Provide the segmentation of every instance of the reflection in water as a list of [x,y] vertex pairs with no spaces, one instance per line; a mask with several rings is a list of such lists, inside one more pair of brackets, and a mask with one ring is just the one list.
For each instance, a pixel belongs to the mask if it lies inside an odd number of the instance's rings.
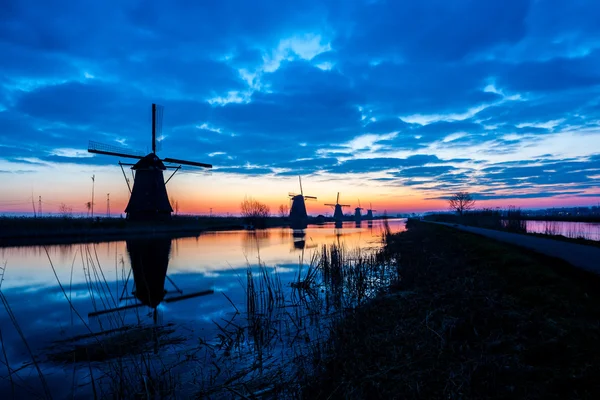
[[[221,331],[214,323],[227,330],[242,329],[246,324],[242,321],[229,321],[248,308],[246,277],[249,270],[256,272],[257,285],[269,285],[285,294],[300,275],[306,283],[310,267],[298,268],[315,253],[308,249],[335,244],[351,249],[381,246],[382,224],[373,220],[373,227],[356,229],[354,221],[341,224],[329,223],[319,227],[310,226],[305,230],[294,232],[287,227],[253,231],[208,232],[196,237],[173,239],[130,240],[71,246],[46,246],[57,274],[50,267],[43,247],[4,248],[0,254],[8,266],[2,288],[20,324],[20,328],[36,354],[50,342],[68,342],[68,351],[62,351],[63,362],[73,366],[73,352],[85,363],[92,349],[97,361],[112,359],[124,351],[135,356],[131,361],[158,351],[152,377],[162,377],[162,363],[178,362],[171,347],[190,349],[190,363],[178,367],[177,373],[193,372],[199,362],[193,358],[200,339],[215,345],[220,343],[215,338]],[[20,338],[5,315],[0,314],[0,324],[10,363],[15,370],[28,361]],[[63,386],[64,375],[48,375],[52,392],[61,398],[73,397],[89,398],[89,390],[83,388],[89,381],[89,367],[81,369],[86,378],[77,382],[78,394],[74,396]],[[312,304],[306,311],[311,317],[319,314],[322,297],[311,297],[302,289],[296,294]],[[172,302],[202,295],[212,291],[197,292],[212,285],[225,295],[212,296],[206,301],[181,301],[172,306]],[[90,331],[73,317],[74,311],[79,315],[95,315]],[[155,324],[142,323],[148,307],[152,312]],[[394,231],[404,230],[404,220],[390,221]],[[256,265],[248,253],[257,254],[260,247],[261,266]],[[95,376],[112,373],[111,365],[107,364]],[[4,389],[10,390],[10,383],[0,380],[0,399]],[[223,336],[223,340],[249,336],[235,334]],[[43,368],[49,371],[60,367],[44,363]],[[341,287],[334,273],[332,283],[334,287]],[[164,325],[156,320],[163,315],[168,319]],[[298,320],[302,335],[306,334],[303,322]],[[343,290],[333,290],[331,294],[340,297]],[[291,314],[301,313],[300,307],[295,307]],[[333,304],[340,303],[341,299],[329,298]],[[198,390],[197,384],[191,386],[191,394]],[[288,319],[289,308],[281,308]],[[27,375],[31,370],[22,369],[20,374]],[[59,288],[58,281],[62,283],[65,293]],[[120,329],[123,323],[128,325],[127,329]],[[137,369],[129,369],[134,376]]]
[[[152,309],[153,321],[156,325],[158,321],[158,306],[164,302],[170,303],[214,293],[213,289],[185,294],[167,275],[168,266],[172,248],[172,238],[159,237],[156,238],[126,239],[126,246],[131,264],[131,272],[133,276],[134,286],[131,293],[138,302],[116,307],[97,310],[88,314],[91,317],[107,314],[138,307],[146,306]],[[165,280],[168,280],[179,295],[164,298],[168,292],[165,288]],[[124,296],[128,288],[129,276],[125,283],[120,300],[130,301],[129,297]]]
[[292,234],[293,240],[293,245],[295,249],[304,249],[306,245],[306,239],[305,241],[306,233],[304,230],[294,230]]
[[358,228],[360,228],[362,223],[362,221],[361,220],[357,220],[355,223],[355,227]]
[[141,303],[153,309],[153,319],[156,324],[157,320],[157,307],[164,299],[166,292],[164,288],[171,248],[171,238],[154,238],[152,239],[132,239],[126,241],[127,248],[130,258],[134,279],[135,288],[132,293]]

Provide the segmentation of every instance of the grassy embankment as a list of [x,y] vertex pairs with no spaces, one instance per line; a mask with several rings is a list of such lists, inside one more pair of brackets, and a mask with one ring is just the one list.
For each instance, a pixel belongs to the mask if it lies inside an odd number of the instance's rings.
[[[134,222],[121,218],[93,218],[49,217],[38,218],[24,217],[0,217],[0,246],[70,243],[80,243],[103,240],[121,240],[127,238],[150,234],[167,234],[171,236],[191,236],[207,230],[229,230],[242,229],[244,224],[243,218],[237,217],[178,216],[174,216],[170,221],[158,222]],[[270,217],[266,222],[266,227],[286,226],[288,222],[281,218]]]
[[600,279],[562,262],[481,237],[442,226],[410,221],[408,232],[390,236],[385,252],[399,263],[402,281],[388,293],[351,312],[332,332],[330,354],[321,365],[318,377],[307,384],[304,391],[305,398],[540,398],[598,398],[600,394],[600,363]]

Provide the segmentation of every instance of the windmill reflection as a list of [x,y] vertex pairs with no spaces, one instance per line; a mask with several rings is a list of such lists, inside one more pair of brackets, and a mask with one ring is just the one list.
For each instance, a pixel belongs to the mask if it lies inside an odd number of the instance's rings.
[[305,248],[306,244],[306,234],[304,230],[294,230],[292,234],[293,239],[293,243],[294,249],[301,250]]
[[[171,239],[134,239],[126,241],[127,252],[130,258],[134,281],[134,288],[131,292],[141,304],[153,309],[153,319],[156,324],[157,318],[157,307],[163,300],[167,292],[164,287],[167,274],[168,265],[171,249]],[[177,287],[177,292],[182,293]]]
[[[126,281],[119,301],[125,301],[125,305],[93,312],[88,314],[91,317],[145,306],[152,309],[153,321],[157,324],[158,314],[158,306],[162,303],[169,303],[206,295],[213,294],[214,290],[206,290],[184,294],[167,274],[172,238],[157,237],[153,238],[127,239],[126,245],[131,263],[130,275],[133,272],[133,287],[131,291],[132,296],[126,296],[129,283],[129,275]],[[174,289],[166,290],[164,285],[167,279]],[[126,304],[133,300],[134,304]],[[171,292],[177,293],[171,297]]]

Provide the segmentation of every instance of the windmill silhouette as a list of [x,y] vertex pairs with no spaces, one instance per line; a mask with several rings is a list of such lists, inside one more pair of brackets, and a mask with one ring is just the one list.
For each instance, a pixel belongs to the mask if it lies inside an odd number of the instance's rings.
[[345,207],[350,207],[350,205],[345,205],[339,204],[339,191],[337,194],[336,204],[325,204],[326,206],[330,206],[334,208],[334,221],[339,222],[343,221],[343,213],[342,208]]
[[[118,162],[123,170],[123,165],[131,166],[131,170],[135,171],[133,188],[129,188],[131,195],[125,211],[129,220],[146,220],[169,219],[173,210],[169,201],[166,185],[173,176],[183,165],[206,168],[212,168],[211,164],[202,163],[172,158],[166,158],[160,159],[157,155],[157,129],[160,135],[162,128],[162,115],[163,107],[152,103],[152,152],[144,156],[140,153],[133,154],[130,150],[90,141],[88,147],[88,152],[93,153],[128,158],[138,159],[138,163],[132,164]],[[168,169],[175,170],[165,182],[163,172]],[[129,187],[129,182],[123,171],[126,181]],[[164,163],[177,164],[165,166]]]
[[361,210],[363,209],[360,205],[360,200],[358,200],[358,207],[355,208],[355,212],[354,217],[356,222],[358,222],[362,221],[362,217]]
[[300,194],[293,193],[289,193],[290,200],[292,204],[290,208],[290,225],[292,229],[306,229],[308,222],[308,217],[305,204],[305,200],[315,200],[318,198],[314,196],[306,196],[303,194],[303,190],[301,181],[301,177],[299,175]]
[[374,210],[372,207],[372,203],[369,203],[370,207],[371,208],[367,209],[366,220],[373,220],[373,212],[375,212],[378,210]]

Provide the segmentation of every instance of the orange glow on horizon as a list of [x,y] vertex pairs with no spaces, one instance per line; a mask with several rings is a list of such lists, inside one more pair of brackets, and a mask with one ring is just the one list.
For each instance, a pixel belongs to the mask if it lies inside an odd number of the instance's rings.
[[[91,176],[95,174],[94,191],[94,216],[105,216],[107,207],[107,193],[110,193],[110,208],[111,216],[123,215],[129,198],[129,192],[119,166],[72,166],[63,170],[48,168],[27,175],[9,174],[3,176],[3,185],[12,189],[0,198],[0,213],[19,213],[32,214],[33,207],[38,208],[38,197],[42,196],[42,215],[58,215],[60,204],[64,203],[73,210],[73,215],[87,215],[86,203],[91,201],[92,184]],[[213,173],[187,174],[177,174],[167,186],[170,199],[177,201],[180,214],[210,215],[211,207],[213,215],[239,215],[240,205],[246,195],[269,205],[272,214],[276,216],[280,205],[289,205],[288,192],[299,193],[298,177],[294,176],[281,177],[241,176]],[[329,178],[321,176],[305,176],[302,183],[305,195],[317,196],[317,201],[306,201],[307,210],[310,215],[331,215],[334,210],[325,203],[335,203],[337,192],[340,191],[340,203],[351,205],[343,211],[352,215],[359,202],[366,211],[370,202],[378,215],[386,211],[391,216],[401,213],[436,211],[448,211],[447,201],[426,199],[433,196],[408,187],[383,185],[355,176]],[[573,197],[484,200],[478,200],[475,207],[504,208],[513,205],[523,208],[547,208],[597,205],[599,197],[577,198]],[[437,197],[448,193],[439,192]],[[473,188],[474,193],[480,188]]]

